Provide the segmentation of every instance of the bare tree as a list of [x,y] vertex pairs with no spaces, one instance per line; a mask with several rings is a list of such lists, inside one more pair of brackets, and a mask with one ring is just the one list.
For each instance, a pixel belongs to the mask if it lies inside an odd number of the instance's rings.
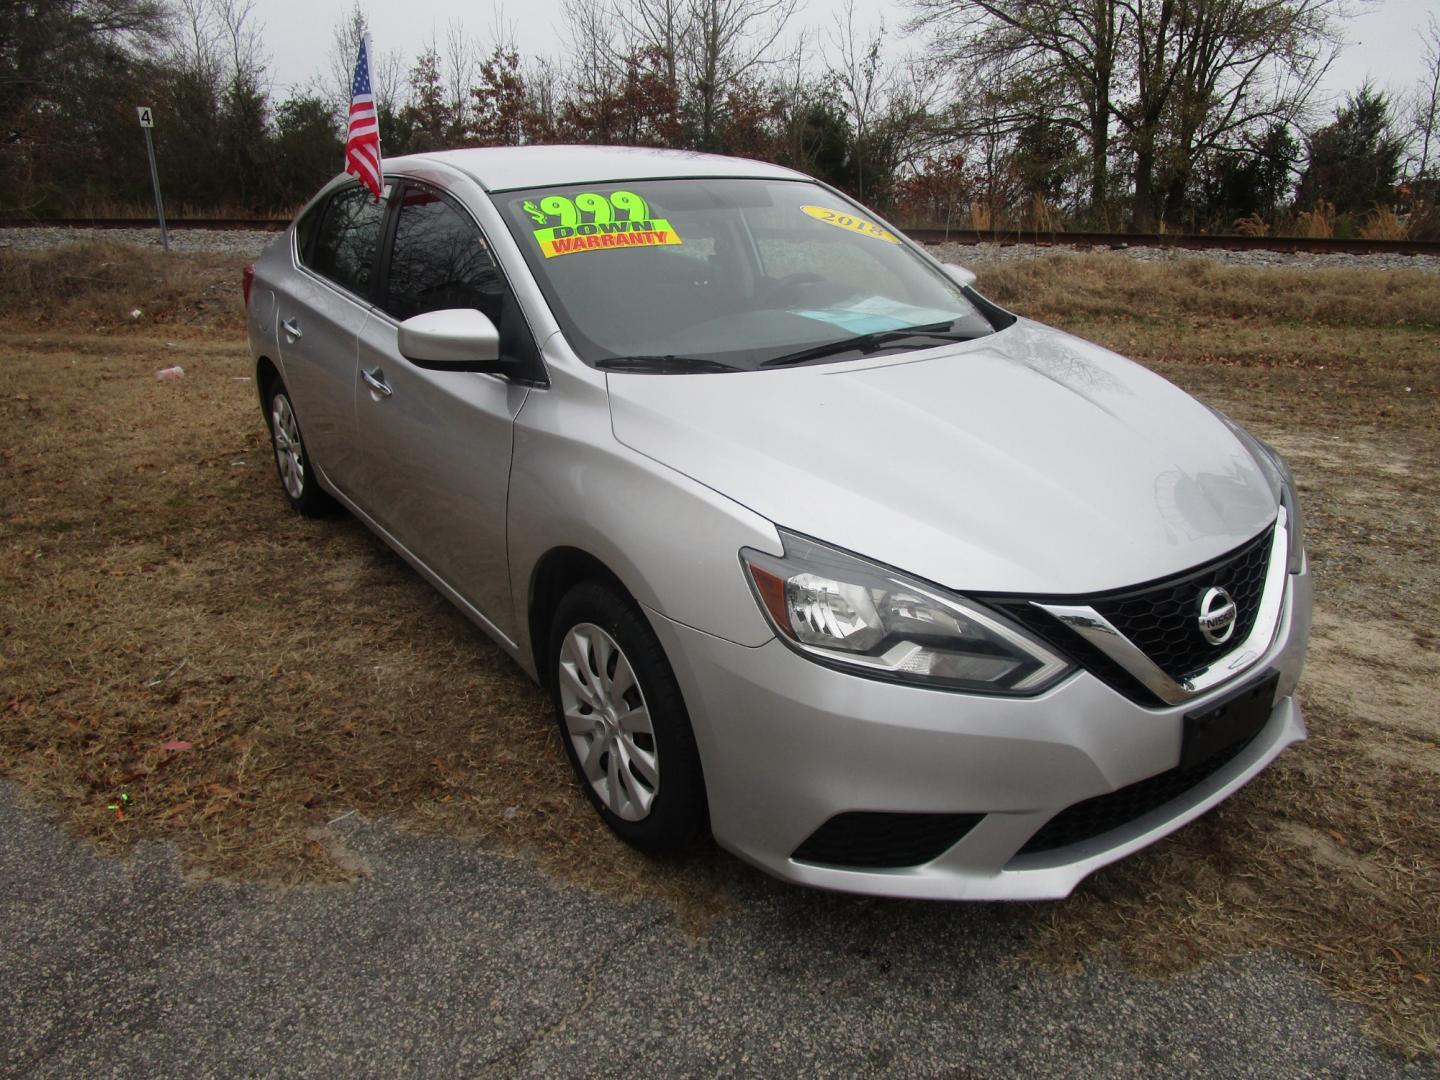
[[680,57],[685,86],[694,115],[697,141],[702,149],[714,149],[726,95],[760,69],[786,60],[779,43],[796,11],[798,0],[688,0],[687,26]]
[[[328,58],[328,77],[325,81],[325,95],[330,101],[337,120],[343,128],[351,97],[354,71],[360,42],[368,30],[368,18],[357,0],[348,15],[335,26]],[[406,72],[400,52],[394,49],[386,50],[375,49],[369,57],[371,80],[377,111],[383,124],[387,116],[392,116],[400,103],[401,92],[406,80]]]
[[856,195],[862,202],[865,198],[865,166],[873,119],[890,90],[895,78],[894,68],[883,66],[881,57],[885,31],[883,15],[866,38],[857,37],[855,22],[854,0],[846,0],[844,10],[837,14],[829,35],[829,46],[826,50],[826,64],[828,72],[843,95],[854,130],[854,158],[856,165]]
[[562,75],[556,64],[547,57],[535,57],[526,62],[522,74],[527,99],[526,104],[527,122],[530,140],[538,143],[557,141],[560,128],[561,100],[563,95]]
[[261,43],[260,27],[256,21],[254,0],[211,0],[214,6],[220,39],[225,50],[229,69],[224,95],[224,126],[222,130],[221,150],[232,164],[236,197],[242,205],[258,205],[268,181],[263,148],[268,107],[268,88],[264,83],[266,61]]
[[474,41],[466,33],[463,22],[457,19],[450,21],[447,25],[443,51],[441,58],[443,70],[443,83],[449,109],[457,124],[463,125],[470,102],[470,92],[475,84],[478,64],[478,50]]
[[267,65],[261,38],[261,29],[255,18],[255,0],[213,0],[222,38],[229,56],[231,77],[233,81],[258,84]]
[[624,24],[633,47],[654,49],[662,59],[665,81],[670,91],[678,98],[681,92],[680,81],[680,60],[684,43],[691,31],[692,0],[622,0],[616,4],[616,12]]
[[913,0],[917,14],[910,25],[931,31],[937,53],[966,63],[1011,103],[1014,121],[1045,120],[1074,128],[1086,137],[1091,167],[1091,207],[1101,207],[1106,199],[1113,133],[1117,128],[1134,163],[1131,214],[1138,228],[1152,227],[1160,192],[1187,178],[1198,155],[1216,146],[1233,145],[1264,122],[1292,123],[1300,116],[1339,44],[1335,26],[1349,10],[1349,0]]
[[588,119],[592,129],[586,133],[598,142],[613,139],[613,91],[622,79],[622,66],[616,59],[624,50],[618,38],[618,26],[605,0],[564,0],[563,9],[571,40],[571,54],[577,58],[569,71],[570,91],[573,105]]
[[902,161],[914,160],[931,144],[933,107],[943,84],[923,58],[908,57],[896,63],[885,56],[885,43],[889,38],[883,16],[866,32],[857,30],[853,0],[848,0],[844,9],[835,16],[824,52],[827,78],[839,93],[852,128],[850,159],[856,196],[863,200],[884,194]]
[[174,7],[175,20],[172,27],[168,61],[172,67],[196,80],[198,84],[217,89],[223,77],[224,63],[224,51],[214,3],[210,0],[175,0]]
[[1017,130],[1027,122],[1045,118],[1076,131],[1087,142],[1090,162],[1090,204],[1098,213],[1108,200],[1114,87],[1123,78],[1124,38],[1133,28],[1133,14],[1117,0],[913,0],[914,15],[907,27],[929,33],[934,57],[966,79],[974,78],[990,102],[980,109],[984,131]]
[[[1137,228],[1153,228],[1161,187],[1171,187],[1172,207],[1180,203],[1195,160],[1202,152],[1255,129],[1261,122],[1293,123],[1305,107],[1338,48],[1337,20],[1349,10],[1345,0],[1123,0],[1121,6],[1135,31],[1128,41],[1134,75],[1133,92],[1113,109],[1116,118],[1129,137],[1135,157],[1132,217]],[[1161,183],[1162,156],[1166,183]]]
[[805,38],[803,32],[791,56],[775,82],[783,119],[783,143],[785,158],[795,167],[811,174],[819,172],[814,163],[822,141],[820,135],[808,121],[815,95],[814,81],[804,62]]
[[1429,20],[1424,38],[1425,50],[1422,59],[1422,77],[1413,94],[1410,106],[1411,135],[1413,146],[1413,174],[1416,178],[1429,179],[1431,171],[1440,155],[1440,97],[1440,25],[1432,14]]

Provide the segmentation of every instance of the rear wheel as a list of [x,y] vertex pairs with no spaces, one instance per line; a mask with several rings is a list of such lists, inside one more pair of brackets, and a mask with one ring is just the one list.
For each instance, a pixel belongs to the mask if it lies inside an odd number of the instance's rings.
[[277,378],[267,390],[267,420],[271,435],[278,474],[287,499],[294,509],[305,516],[319,516],[333,510],[335,503],[320,487],[314,476],[293,405],[283,384]]
[[588,798],[612,830],[630,845],[651,855],[678,852],[704,834],[708,822],[702,771],[681,692],[658,639],[635,602],[606,582],[592,581],[575,586],[560,602],[551,632],[549,682],[565,750]]

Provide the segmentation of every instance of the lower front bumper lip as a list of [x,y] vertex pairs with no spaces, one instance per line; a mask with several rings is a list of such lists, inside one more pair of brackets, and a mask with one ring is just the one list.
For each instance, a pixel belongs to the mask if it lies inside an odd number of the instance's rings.
[[[1017,855],[1044,824],[1066,808],[1174,769],[1181,756],[1184,716],[1221,699],[1235,687],[1224,687],[1182,706],[1147,708],[1129,700],[1084,671],[1034,698],[962,695],[850,676],[810,662],[774,640],[756,647],[736,645],[647,611],[681,683],[701,753],[715,838],[724,849],[784,880],[824,889],[900,897],[944,899],[1052,899],[1067,896],[1085,876],[1152,843],[1214,807],[1263,770],[1289,745],[1306,737],[1304,721],[1294,695],[1308,640],[1311,586],[1307,574],[1292,575],[1276,638],[1249,677],[1274,669],[1280,678],[1269,718],[1254,739],[1229,762],[1159,808],[1090,839],[1052,850]],[[898,814],[982,814],[984,818],[943,853],[922,865],[869,870],[795,861],[791,855],[830,818],[850,811]]]
[[1264,729],[1232,762],[1179,798],[1135,820],[1085,842],[1040,853],[1013,857],[999,869],[987,868],[986,851],[1016,847],[1035,832],[1055,813],[1051,810],[1023,813],[991,813],[954,849],[925,865],[889,870],[852,869],[821,866],[788,859],[779,864],[722,843],[741,858],[770,873],[796,883],[833,891],[877,894],[900,898],[955,900],[1050,900],[1066,898],[1087,875],[1146,847],[1208,812],[1262,772],[1285,748],[1307,737],[1302,712],[1292,696],[1277,702]]

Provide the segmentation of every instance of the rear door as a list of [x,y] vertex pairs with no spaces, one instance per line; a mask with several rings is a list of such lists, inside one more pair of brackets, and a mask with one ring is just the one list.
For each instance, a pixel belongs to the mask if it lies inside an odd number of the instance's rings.
[[298,271],[285,276],[276,289],[277,333],[282,369],[310,455],[330,482],[349,495],[359,466],[353,438],[358,336],[369,314],[386,204],[355,184],[343,186],[303,218],[297,230]]
[[377,294],[377,308],[359,336],[360,372],[370,377],[356,392],[356,433],[363,461],[356,497],[363,509],[506,636],[514,638],[505,532],[513,422],[530,388],[495,375],[420,369],[399,355],[397,324],[423,312],[458,308],[479,308],[499,326],[502,355],[534,354],[534,340],[478,225],[461,205],[434,187],[407,180],[397,208],[385,282]]

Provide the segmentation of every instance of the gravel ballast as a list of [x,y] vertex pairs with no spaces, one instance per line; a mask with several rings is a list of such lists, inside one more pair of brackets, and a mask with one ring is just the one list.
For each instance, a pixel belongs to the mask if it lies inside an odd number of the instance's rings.
[[[1088,252],[1120,254],[1142,262],[1169,262],[1202,259],[1233,266],[1302,269],[1320,268],[1382,270],[1414,269],[1440,273],[1440,256],[1383,254],[1293,253],[1259,250],[1200,250],[1174,247],[1132,246],[1113,248],[1062,244],[1006,244],[954,241],[929,247],[938,259],[974,266]],[[149,247],[160,247],[159,229],[83,229],[63,227],[0,228],[0,249],[41,250],[76,241],[99,238]],[[170,231],[171,250],[182,253],[213,253],[255,256],[279,233],[269,231],[178,228]]]
[[[158,228],[87,229],[64,227],[0,228],[0,249],[27,250],[44,250],[79,241],[100,240],[159,249],[162,245]],[[232,254],[238,256],[257,256],[280,231],[172,228],[169,233],[171,251],[180,253]]]
[[1141,262],[1177,262],[1195,259],[1203,259],[1224,265],[1257,268],[1391,270],[1413,269],[1440,273],[1440,256],[1422,255],[1325,253],[1293,253],[1259,250],[1192,249],[1176,247],[1130,246],[1116,248],[1059,244],[1011,244],[950,242],[933,245],[929,249],[937,258],[970,266],[1029,260],[1051,256],[1087,253],[1123,255]]

